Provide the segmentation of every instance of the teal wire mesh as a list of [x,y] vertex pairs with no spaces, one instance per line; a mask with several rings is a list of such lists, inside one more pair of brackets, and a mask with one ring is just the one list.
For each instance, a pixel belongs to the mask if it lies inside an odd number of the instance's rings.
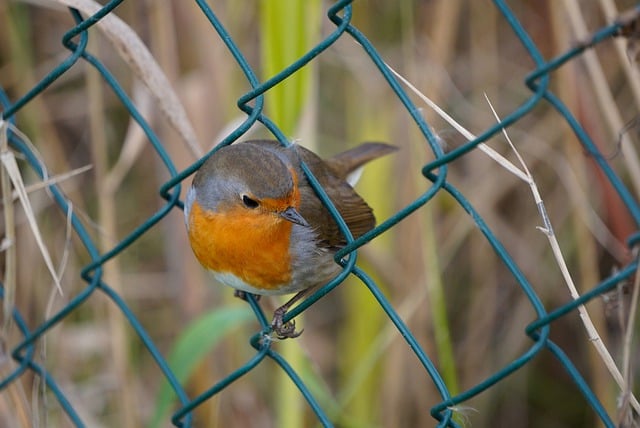
[[[537,290],[472,202],[472,198],[448,179],[453,162],[463,159],[481,144],[529,116],[543,103],[563,118],[599,171],[616,192],[636,228],[640,219],[640,207],[626,184],[583,126],[553,90],[550,82],[554,72],[597,46],[611,44],[613,38],[624,34],[635,38],[633,15],[600,28],[570,50],[546,59],[506,2],[495,0],[492,6],[512,29],[509,36],[525,49],[532,64],[524,80],[529,96],[494,125],[485,129],[472,141],[449,148],[435,135],[414,98],[386,66],[380,53],[354,23],[355,13],[351,1],[340,1],[329,7],[325,21],[333,26],[323,39],[306,54],[269,80],[261,82],[231,34],[205,1],[195,2],[230,55],[226,58],[241,70],[252,89],[237,99],[237,106],[247,117],[220,141],[217,148],[242,138],[257,121],[285,144],[288,139],[264,113],[264,95],[341,40],[348,40],[368,57],[367,73],[378,73],[406,110],[433,160],[422,166],[425,191],[380,223],[374,230],[355,240],[337,254],[336,260],[344,266],[342,274],[290,311],[284,321],[294,319],[324,297],[350,275],[357,277],[396,328],[397,334],[420,363],[424,376],[438,394],[421,397],[424,412],[428,412],[437,426],[462,426],[466,417],[473,422],[473,415],[455,417],[476,397],[506,382],[511,375],[534,363],[542,355],[555,359],[557,368],[572,385],[568,387],[589,410],[591,420],[613,428],[616,416],[607,412],[579,367],[572,361],[570,340],[552,340],[551,327],[568,316],[576,316],[578,307],[602,296],[633,278],[638,263],[633,259],[598,283],[590,284],[589,290],[578,299],[551,306],[542,300]],[[416,336],[366,269],[356,266],[356,249],[395,227],[410,215],[421,210],[437,196],[445,193],[468,214],[510,275],[509,282],[517,285],[531,308],[531,321],[520,334],[529,337],[525,347],[514,350],[502,350],[508,357],[487,375],[464,387],[462,392],[452,391],[443,379],[439,364],[425,347],[423,338]],[[321,426],[332,426],[336,416],[323,407],[301,375],[278,351],[278,345],[267,339],[269,318],[255,299],[249,298],[248,302],[261,328],[248,339],[256,351],[247,362],[224,374],[204,392],[195,394],[187,392],[165,360],[166,355],[139,320],[140,316],[104,278],[104,266],[122,254],[169,215],[182,209],[181,186],[200,166],[205,157],[179,172],[167,148],[157,136],[153,128],[136,108],[118,80],[87,46],[93,27],[125,1],[110,1],[90,18],[71,8],[69,12],[75,23],[62,38],[62,44],[68,51],[67,56],[48,69],[41,81],[25,92],[8,95],[1,91],[2,119],[20,128],[15,116],[55,82],[81,64],[94,68],[131,117],[141,128],[168,178],[159,189],[148,189],[164,201],[155,212],[108,250],[99,249],[86,224],[72,209],[70,202],[57,184],[47,185],[48,193],[64,215],[69,214],[73,233],[83,248],[87,262],[78,274],[84,282],[84,287],[44,321],[34,323],[29,318],[29,307],[13,307],[11,318],[21,338],[2,351],[14,361],[10,370],[5,369],[0,380],[0,391],[8,391],[23,379],[38,377],[72,425],[83,426],[88,423],[69,398],[69,385],[41,361],[37,346],[58,325],[67,319],[80,316],[88,300],[104,295],[126,321],[142,345],[140,352],[147,353],[155,363],[156,376],[167,380],[180,403],[170,419],[174,426],[193,426],[193,413],[207,401],[270,360],[291,378]],[[11,150],[21,158],[22,165],[43,180],[47,174],[39,157],[19,134],[9,128],[8,135]],[[348,231],[319,184],[305,168],[312,184],[348,236]],[[628,234],[627,247],[634,248],[638,233]]]

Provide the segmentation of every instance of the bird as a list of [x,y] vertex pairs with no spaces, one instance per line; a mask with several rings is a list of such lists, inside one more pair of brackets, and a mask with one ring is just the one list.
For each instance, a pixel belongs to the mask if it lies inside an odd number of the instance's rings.
[[375,227],[376,221],[371,208],[355,190],[349,180],[360,172],[364,164],[397,150],[397,146],[376,142],[367,142],[326,159],[297,144],[284,145],[274,140],[249,140],[221,147],[210,155],[197,171],[187,192],[184,204],[184,215],[190,245],[197,260],[220,282],[235,289],[238,296],[242,297],[249,293],[255,296],[297,294],[275,311],[271,329],[281,339],[297,337],[301,332],[296,331],[294,319],[284,324],[283,318],[289,308],[297,301],[312,290],[332,280],[343,268],[334,261],[334,255],[348,243],[333,217],[317,195],[302,169],[301,162],[305,163],[331,200],[353,236],[357,238]]

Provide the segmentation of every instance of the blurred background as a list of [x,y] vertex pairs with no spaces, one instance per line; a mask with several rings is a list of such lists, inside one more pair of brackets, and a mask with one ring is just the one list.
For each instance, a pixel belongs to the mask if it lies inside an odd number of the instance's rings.
[[[444,192],[359,251],[358,265],[373,277],[441,373],[452,395],[473,387],[526,352],[533,343],[523,330],[537,316],[522,289],[464,210]],[[80,61],[16,113],[17,127],[31,140],[52,177],[92,166],[59,183],[97,246],[105,253],[165,204],[158,191],[171,175],[114,93],[91,67]],[[467,129],[477,136],[496,122],[484,94],[503,118],[532,96],[523,81],[535,65],[501,14],[489,0],[354,1],[352,22],[372,43],[386,62]],[[365,140],[387,141],[401,150],[367,168],[357,189],[372,206],[380,223],[421,196],[431,186],[420,170],[435,157],[414,121],[361,47],[345,34],[294,77],[265,94],[265,113],[289,137],[327,157]],[[301,338],[274,345],[302,375],[335,425],[345,427],[436,426],[428,410],[442,400],[425,370],[362,283],[351,278],[305,312],[297,324],[305,330]],[[105,280],[125,301],[163,355],[184,371],[184,386],[193,398],[245,363],[256,353],[247,341],[259,328],[245,303],[233,297],[232,290],[216,283],[195,260],[186,240],[182,212],[177,208],[104,266]],[[146,116],[178,171],[183,171],[225,137],[247,116],[238,109],[236,100],[251,89],[244,74],[194,1],[124,1],[114,12],[143,40],[182,104],[198,145],[189,145],[171,123],[106,30],[91,27],[88,51],[103,62]],[[89,427],[170,426],[170,413],[178,408],[160,370],[119,309],[103,293],[96,292],[38,342],[38,358]],[[578,291],[587,291],[633,259],[624,242],[637,228],[620,199],[558,112],[543,102],[507,130],[536,181]],[[634,45],[621,38],[604,42],[551,74],[550,88],[562,99],[636,197],[638,193],[637,157],[639,93]],[[447,178],[474,206],[526,276],[548,311],[572,299],[550,248],[530,187],[476,149],[450,163]],[[601,424],[560,363],[545,350],[524,367],[456,409],[459,423],[477,427],[595,427]],[[261,81],[274,75],[336,29],[326,16],[330,1],[213,1],[209,4]],[[68,232],[67,219],[44,190],[34,190],[29,195],[43,238],[57,267],[64,262],[61,297],[56,291],[21,208],[16,208],[16,306],[32,329],[56,313],[87,286],[78,274],[90,259],[77,237]],[[60,40],[75,24],[63,1],[0,1],[0,85],[14,102],[68,55]],[[280,427],[316,426],[318,422],[294,386],[271,361],[266,361],[196,409],[195,426]],[[636,4],[632,1],[594,0],[536,1],[507,1],[546,60],[561,54]],[[636,427],[617,406],[622,393],[593,346],[576,311],[552,323],[551,338],[566,352],[614,421]],[[39,379],[28,372],[0,393],[0,426],[69,426],[70,422]],[[621,284],[615,291],[588,304],[587,309],[604,344],[618,365],[622,364],[632,284]],[[412,93],[411,97],[447,152],[467,141]],[[177,344],[195,324],[209,333],[197,344],[185,344],[188,363],[175,354]],[[1,347],[5,353],[21,340],[15,326],[4,324]],[[487,143],[517,165],[516,155],[500,135]],[[629,381],[637,379],[637,343],[632,342]],[[258,124],[240,139],[273,137]],[[260,301],[268,316],[279,303],[274,298]],[[26,167],[21,170],[27,185],[40,181]],[[5,374],[13,367],[4,354]]]

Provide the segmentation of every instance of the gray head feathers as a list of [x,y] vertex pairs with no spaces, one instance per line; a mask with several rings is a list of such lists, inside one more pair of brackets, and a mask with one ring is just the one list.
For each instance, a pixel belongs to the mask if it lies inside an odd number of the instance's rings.
[[293,179],[291,172],[292,167],[287,158],[266,146],[247,142],[232,145],[221,148],[205,162],[194,178],[193,185],[197,191],[199,203],[206,209],[211,209],[215,210],[220,202],[241,201],[243,196],[253,199],[278,199],[286,197],[291,194],[294,186]]

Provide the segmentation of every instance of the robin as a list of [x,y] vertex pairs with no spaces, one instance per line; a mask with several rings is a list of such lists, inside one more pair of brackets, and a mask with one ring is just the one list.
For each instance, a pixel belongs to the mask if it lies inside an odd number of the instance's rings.
[[375,227],[375,219],[371,209],[347,181],[350,174],[356,173],[365,163],[394,151],[396,147],[381,143],[366,143],[324,160],[309,150],[295,144],[286,147],[273,140],[252,140],[223,147],[208,158],[196,174],[186,197],[184,212],[188,235],[193,252],[201,264],[213,273],[217,280],[235,289],[237,294],[274,295],[297,294],[275,312],[272,328],[279,338],[297,337],[294,320],[283,324],[283,316],[293,304],[311,290],[330,281],[341,271],[341,266],[334,261],[334,254],[347,243],[336,222],[316,194],[301,168],[301,160],[305,163],[326,192],[355,238]]

